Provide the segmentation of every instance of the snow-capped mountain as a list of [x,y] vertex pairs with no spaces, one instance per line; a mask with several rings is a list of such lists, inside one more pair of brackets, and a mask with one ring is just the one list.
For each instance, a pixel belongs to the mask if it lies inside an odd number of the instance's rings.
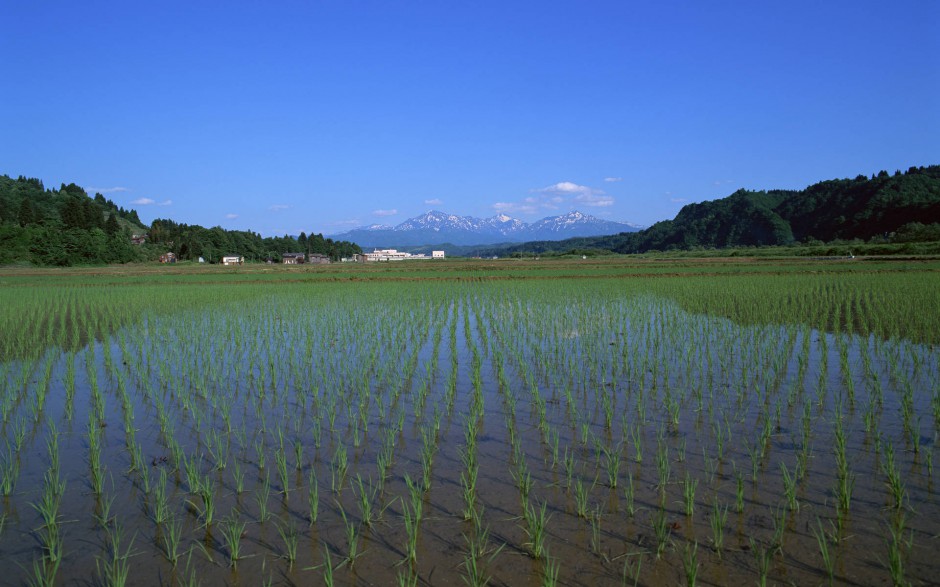
[[526,223],[520,220],[511,217],[505,214],[500,214],[483,220],[484,226],[490,228],[503,235],[508,235],[522,231],[527,227]]
[[480,229],[480,220],[469,216],[459,216],[431,210],[423,215],[414,217],[403,222],[396,226],[393,230],[401,231],[424,230],[430,230],[439,231],[443,230],[474,231]]
[[537,240],[561,240],[572,237],[595,236],[635,231],[641,228],[635,225],[604,220],[575,211],[557,216],[547,217],[530,224],[502,213],[489,218],[455,215],[433,210],[409,219],[393,227],[373,225],[352,230],[332,237],[337,239],[353,241],[363,247],[398,247],[443,244],[448,243],[456,245],[480,245]]

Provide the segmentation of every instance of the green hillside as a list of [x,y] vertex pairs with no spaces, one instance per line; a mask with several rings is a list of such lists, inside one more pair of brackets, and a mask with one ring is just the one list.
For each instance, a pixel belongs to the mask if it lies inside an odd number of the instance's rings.
[[929,226],[940,222],[940,166],[912,167],[906,172],[897,171],[892,175],[884,171],[869,177],[864,176],[819,182],[802,190],[738,191],[722,199],[686,205],[672,220],[661,221],[640,232],[553,242],[531,242],[497,248],[481,248],[473,253],[485,255],[559,252],[575,250],[603,250],[620,253],[761,246],[781,246],[834,241],[889,241],[893,239],[924,240],[938,232]]
[[63,185],[58,189],[46,189],[41,180],[21,176],[16,179],[0,174],[0,264],[27,263],[42,265],[69,265],[95,263],[116,263],[133,261],[142,259],[142,251],[130,244],[130,235],[147,232],[134,210],[126,210],[100,194],[90,198],[82,187],[73,184]]
[[[356,244],[343,241],[334,241],[319,234],[265,238],[251,231],[226,230],[220,227],[206,228],[165,219],[155,220],[149,228],[141,222],[135,210],[126,210],[100,194],[90,197],[83,188],[73,183],[54,189],[46,189],[40,179],[0,175],[0,265],[23,264],[62,266],[153,261],[165,252],[173,252],[181,260],[204,259],[208,262],[219,262],[224,255],[239,255],[250,261],[277,259],[285,252],[323,253],[334,259],[362,252]],[[132,235],[147,235],[146,244],[132,245]]]

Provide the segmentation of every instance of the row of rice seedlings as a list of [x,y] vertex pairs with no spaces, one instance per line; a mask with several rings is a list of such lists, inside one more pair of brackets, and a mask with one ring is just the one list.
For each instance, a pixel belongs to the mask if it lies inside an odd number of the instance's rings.
[[[759,439],[752,453],[754,456],[753,460],[756,465],[755,471],[759,470],[759,466],[765,459],[767,455],[764,451],[768,445],[773,428],[770,424],[774,421],[769,417],[763,417],[764,425]],[[847,510],[851,491],[851,484],[853,477],[849,475],[846,467],[840,465],[840,489],[837,495],[844,496],[840,499],[841,509]],[[810,451],[809,444],[804,436],[803,448],[799,454],[798,466],[796,477],[802,479],[804,475],[806,461]],[[795,497],[795,479],[791,478],[784,464],[785,478],[786,476],[785,485],[788,489],[789,493]],[[788,505],[794,509],[798,509],[798,502],[794,499],[788,499]],[[662,458],[659,461],[661,471],[667,471],[669,466],[665,464]],[[685,487],[691,487],[691,483],[687,483]],[[737,502],[743,503],[739,496]],[[639,445],[639,441],[633,444]],[[753,473],[756,479],[757,473]],[[666,476],[666,482],[668,482],[668,476]],[[779,413],[779,404],[777,409]],[[722,431],[726,428],[720,428]]]
[[[682,407],[688,405],[710,405],[704,403],[705,398],[712,397],[712,403],[725,401],[733,396],[737,404],[738,413],[742,413],[752,399],[743,400],[753,395],[757,401],[764,401],[769,394],[774,393],[779,370],[775,365],[784,351],[775,351],[773,345],[752,345],[767,335],[753,333],[744,339],[730,336],[731,329],[717,331],[717,336],[728,336],[728,340],[720,344],[729,348],[737,344],[763,349],[755,352],[756,364],[769,365],[774,375],[762,380],[757,377],[758,369],[746,369],[749,355],[741,352],[719,353],[731,357],[726,360],[715,354],[702,355],[706,363],[712,360],[716,374],[703,373],[701,377],[696,372],[697,355],[677,350],[679,346],[675,328],[643,328],[637,344],[627,343],[624,354],[619,354],[620,348],[609,349],[607,329],[601,329],[589,344],[583,341],[569,348],[556,344],[551,351],[544,341],[550,338],[536,326],[528,330],[524,321],[518,324],[526,335],[515,335],[515,341],[493,343],[498,337],[480,343],[484,353],[495,354],[500,347],[505,347],[500,352],[527,366],[519,368],[528,393],[538,431],[543,442],[559,430],[557,426],[562,417],[568,419],[577,430],[581,446],[594,450],[595,462],[600,464],[602,474],[607,470],[607,484],[624,484],[623,476],[619,473],[611,479],[609,471],[619,468],[619,459],[612,455],[621,454],[619,443],[631,436],[629,429],[636,431],[638,441],[622,445],[642,449],[643,440],[649,440],[639,427],[653,418],[666,426],[655,426],[656,433],[664,438],[686,423]],[[212,437],[214,431],[239,428],[224,409],[214,413],[213,406],[224,405],[222,390],[229,384],[245,387],[244,380],[252,380],[251,386],[262,384],[251,397],[259,414],[280,411],[287,406],[292,394],[287,391],[300,384],[318,383],[330,386],[329,380],[314,381],[309,374],[299,374],[298,361],[290,359],[290,353],[276,351],[273,345],[261,343],[246,343],[243,352],[265,357],[252,363],[250,372],[243,369],[235,379],[225,373],[238,373],[237,367],[231,371],[210,366],[203,375],[199,371],[213,362],[208,359],[214,354],[208,347],[196,354],[198,368],[182,367],[181,377],[174,378],[162,365],[153,371],[169,381],[165,393],[171,394],[180,405],[181,429],[195,438],[202,438],[207,446],[214,446],[218,443]],[[338,432],[340,423],[344,422],[353,444],[341,443],[345,447],[360,449],[355,441],[356,429],[365,430],[367,423],[359,413],[361,403],[356,403],[362,394],[340,396],[338,390],[329,394],[334,408],[333,418]],[[752,452],[760,458],[754,460],[761,466],[770,456],[771,442],[780,419],[772,405],[761,409],[755,421],[758,425],[751,438],[757,438]],[[484,395],[480,353],[474,344],[476,339],[467,338],[470,345],[469,378],[474,392],[471,398],[471,412],[481,414]],[[133,406],[126,411],[122,397],[122,410],[126,435],[125,441],[132,466],[142,486],[148,482],[140,474],[141,444],[134,434],[128,432],[134,430]],[[189,357],[167,348],[179,332],[157,330],[157,334],[165,338],[155,348],[154,356],[160,357],[160,365],[186,363]],[[673,458],[684,459],[683,445],[670,442],[670,447],[666,442],[646,443],[663,447],[662,452],[667,456],[666,463],[656,462],[657,469],[670,473],[660,478],[662,488],[667,489],[672,486],[671,462]],[[475,319],[469,320],[464,312],[464,333],[474,330],[471,325],[476,322],[476,333],[488,330],[480,324],[492,324],[494,334],[503,327],[496,324],[497,318],[488,314],[486,320],[481,319],[483,313],[476,310],[490,304],[475,301],[464,308],[473,308]],[[572,319],[584,320],[585,324],[600,324],[602,319],[592,319],[590,315],[595,309],[604,310],[604,319],[614,323],[618,319],[600,304],[582,305],[577,314],[572,314]],[[619,380],[626,373],[643,374],[636,388],[624,387],[615,394],[602,384],[607,380]],[[622,420],[621,431],[616,430],[617,420],[607,415],[619,409],[619,405],[634,405],[637,409],[637,420]],[[669,389],[677,383],[691,381],[697,379],[706,382],[712,380],[713,390],[705,383],[701,388],[701,393],[694,387],[686,392],[677,393]],[[404,388],[404,380],[391,376],[387,370],[377,376],[376,382],[397,389]],[[283,450],[285,465],[288,442],[282,445],[271,437],[269,432],[268,442],[262,445],[259,455],[269,454],[269,447]],[[731,381],[738,370],[742,370],[746,384],[732,384],[731,391],[725,392],[717,387],[721,381]],[[201,479],[203,458],[199,455],[192,486],[208,486],[212,483]],[[707,413],[706,429],[714,430],[716,422],[730,414],[720,409],[715,414]],[[831,384],[821,376],[825,370],[819,369],[820,375],[817,379],[817,390],[824,393],[816,397],[826,399]],[[545,366],[550,352],[557,353],[561,359],[556,364],[568,373]],[[347,389],[358,377],[347,371],[337,389]],[[414,350],[402,354],[407,370],[412,372]],[[544,395],[538,385],[533,385],[537,378],[547,382],[554,390]],[[741,434],[741,428],[729,431],[728,438],[723,440],[723,444],[734,445],[734,434]],[[106,419],[103,392],[100,396],[100,408],[94,411],[101,414],[101,422]],[[413,397],[420,405],[428,399],[418,387]],[[535,320],[540,313],[534,311],[534,306],[528,306],[526,320]],[[224,463],[229,460],[210,455],[207,465]],[[590,352],[591,345],[608,346],[607,352],[597,353]],[[594,360],[589,358],[584,366],[576,363],[576,357],[599,357]],[[272,319],[269,323],[271,330],[263,335],[268,337],[278,324]],[[118,386],[117,395],[124,396],[120,389],[120,378],[114,378],[114,384]],[[294,447],[294,469],[301,462]],[[581,474],[576,475],[582,486],[582,493],[587,494]],[[587,514],[585,518],[598,521],[601,516]],[[702,329],[702,336],[706,338],[715,332]],[[327,453],[335,455],[339,449],[335,444]],[[560,454],[562,448],[576,450],[573,445],[553,449]],[[140,370],[148,367],[149,361],[140,361]],[[370,358],[365,363],[375,365],[379,360]],[[873,368],[871,380],[881,376]],[[167,441],[167,448],[180,444]],[[665,323],[673,319],[667,311]],[[282,480],[281,486],[286,489],[290,485]],[[415,409],[416,419],[423,410]],[[558,393],[559,389],[568,391],[568,395]],[[754,392],[745,389],[753,386],[758,391]],[[592,471],[586,478],[596,478]],[[171,404],[166,404],[172,410],[178,409]],[[523,482],[520,489],[531,484]],[[223,352],[220,354],[227,357],[231,353]],[[193,388],[188,390],[181,381]],[[586,498],[584,512],[588,512]],[[259,462],[258,470],[265,469]],[[689,425],[699,426],[690,420]],[[691,486],[691,480],[683,485]],[[573,466],[568,469],[575,474]],[[731,420],[737,422],[738,415]],[[694,508],[694,494],[691,502]],[[519,475],[520,480],[527,475]],[[274,430],[284,425],[280,424]]]

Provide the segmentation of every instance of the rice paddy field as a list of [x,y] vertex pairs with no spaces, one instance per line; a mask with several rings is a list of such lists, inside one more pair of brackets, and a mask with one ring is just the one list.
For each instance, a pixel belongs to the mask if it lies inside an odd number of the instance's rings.
[[425,262],[361,267],[131,267],[65,270],[0,269],[0,583],[12,585],[841,585],[927,585],[940,578],[940,518],[934,461],[940,415],[940,264],[929,260],[579,260]]

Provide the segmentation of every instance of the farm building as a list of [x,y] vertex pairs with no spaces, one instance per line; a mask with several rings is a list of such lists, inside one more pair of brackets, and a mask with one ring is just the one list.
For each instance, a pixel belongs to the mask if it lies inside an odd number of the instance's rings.
[[430,257],[423,253],[416,253],[414,254],[394,249],[375,249],[373,252],[365,253],[361,255],[356,255],[356,260],[362,262],[392,261],[409,260],[439,259],[443,259],[445,255],[444,251],[433,251]]
[[305,263],[305,253],[282,253],[282,264],[301,264]]
[[330,260],[329,256],[321,254],[308,254],[308,262],[312,264],[329,264]]
[[227,266],[230,265],[239,265],[243,264],[244,260],[242,256],[229,255],[231,256],[222,256],[222,264]]

